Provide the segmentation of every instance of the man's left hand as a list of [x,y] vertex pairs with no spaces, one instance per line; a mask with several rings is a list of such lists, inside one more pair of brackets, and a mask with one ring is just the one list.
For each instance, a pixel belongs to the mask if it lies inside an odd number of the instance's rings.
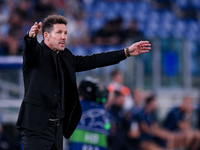
[[[141,42],[137,42],[133,44],[129,47],[129,49],[131,56],[136,56],[140,54],[147,53],[148,53],[151,48],[151,43],[150,45],[149,41],[139,41]],[[127,57],[127,53],[125,49],[125,53]]]

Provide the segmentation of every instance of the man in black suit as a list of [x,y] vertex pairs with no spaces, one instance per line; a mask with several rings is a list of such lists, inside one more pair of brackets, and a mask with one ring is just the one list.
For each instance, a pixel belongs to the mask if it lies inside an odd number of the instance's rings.
[[[35,22],[24,39],[23,70],[23,74],[25,90],[24,98],[22,102],[17,123],[17,127],[21,130],[22,138],[22,142],[24,146],[24,150],[63,150],[63,135],[67,138],[69,138],[78,124],[82,113],[78,93],[75,72],[84,71],[100,67],[116,64],[130,56],[134,56],[143,53],[147,53],[151,48],[148,41],[137,42],[129,47],[121,50],[104,53],[96,54],[89,56],[74,56],[65,46],[67,39],[67,29],[66,27],[67,21],[63,16],[57,15],[51,15],[44,19],[44,24]],[[37,41],[36,35],[40,32],[41,28],[44,39],[40,44]]]

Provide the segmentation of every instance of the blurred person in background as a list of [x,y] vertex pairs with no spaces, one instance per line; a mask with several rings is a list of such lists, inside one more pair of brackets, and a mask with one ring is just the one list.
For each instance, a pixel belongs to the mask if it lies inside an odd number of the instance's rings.
[[81,0],[67,0],[69,1],[65,1],[67,8],[66,10],[65,8],[66,14],[69,18],[68,14],[69,15],[75,17],[79,15],[82,15],[83,11],[84,13],[83,5],[81,4],[85,3]]
[[[19,34],[22,36],[27,32],[27,31],[32,24],[33,21],[31,21],[37,18],[37,16],[35,14],[36,9],[35,11],[34,9],[35,5],[34,1],[30,0],[21,0],[20,2],[15,9],[14,12],[15,13],[19,14],[19,15],[21,19],[21,23],[22,27],[21,28],[23,29],[21,29],[24,33]],[[23,37],[20,37],[20,39],[23,39]]]
[[126,137],[130,147],[135,150],[139,150],[140,149],[139,145],[140,141],[140,135],[139,120],[139,115],[143,108],[144,104],[144,93],[139,89],[135,89],[133,92],[133,98],[134,104],[132,108],[129,111],[125,112],[125,123],[127,131]]
[[125,43],[129,45],[131,43],[134,41],[134,42],[139,41],[139,40],[144,38],[143,34],[140,30],[139,32],[138,26],[138,22],[135,20],[131,20],[127,29],[125,29],[123,33],[124,37],[124,39]]
[[6,1],[2,1],[2,0],[0,2],[0,37],[6,34],[7,30],[7,28],[8,24],[7,24],[9,19],[10,11],[8,7],[5,2]]
[[[82,114],[77,87],[75,72],[79,72],[116,64],[130,56],[135,56],[140,54],[149,52],[151,45],[148,41],[143,41],[132,44],[131,46],[120,50],[86,56],[76,56],[72,54],[70,50],[65,47],[67,40],[67,21],[65,17],[58,15],[50,15],[44,19],[44,24],[35,22],[28,33],[24,38],[23,73],[25,92],[16,126],[22,132],[22,142],[24,146],[24,150],[46,149],[50,150],[54,149],[61,150],[63,149],[63,135],[68,139],[72,134],[78,124]],[[44,40],[39,44],[37,40],[37,34],[41,31],[41,27]]]
[[[22,37],[24,33],[21,33],[22,29],[22,20],[21,22],[22,19],[20,15],[21,14],[16,13],[18,12],[13,12],[10,17],[9,20],[9,32],[11,32],[11,33],[16,35],[16,38],[22,38]],[[12,33],[13,32],[15,33]]]
[[34,6],[35,13],[34,11],[34,16],[36,16],[36,18],[34,19],[40,20],[44,18],[49,14],[52,14],[56,13],[56,4],[55,6],[53,1],[55,0],[37,0],[37,3],[35,3],[35,8]]
[[123,107],[126,111],[131,109],[133,105],[133,101],[131,95],[130,89],[124,85],[123,86],[124,76],[122,71],[118,69],[114,69],[111,73],[111,80],[112,80],[110,84],[109,82],[108,89],[110,93],[111,93],[117,90],[118,91],[120,91],[125,97],[125,102]]
[[[68,23],[68,28],[70,32],[68,34],[69,39],[68,42],[69,42],[71,46],[77,45],[84,46],[89,46],[90,44],[90,39],[89,30],[87,26],[83,20],[83,14],[79,14],[74,17],[74,19],[71,19],[69,25]],[[78,31],[80,32],[75,32]]]
[[170,4],[174,1],[170,0],[150,0],[151,4],[151,6],[158,10],[165,9],[170,9],[172,4]]
[[24,33],[22,26],[21,16],[16,12],[10,15],[8,22],[9,23],[8,30],[6,36],[5,34],[3,39],[2,37],[2,43],[0,47],[1,51],[0,54],[3,55],[21,55],[22,53],[22,45],[21,40]]
[[104,105],[107,110],[111,110],[110,109],[114,102],[114,93],[112,92],[113,93],[109,93],[108,96],[106,103]]
[[182,3],[181,2],[181,1],[176,0],[171,2],[172,3],[171,7],[172,5],[172,10],[176,16],[180,18],[181,19],[197,19],[198,12],[195,8],[195,7],[192,3],[191,1],[187,0]]
[[133,90],[133,97],[134,105],[132,110],[133,114],[137,114],[141,111],[144,106],[145,93],[140,89],[135,88],[137,89]]
[[9,143],[7,138],[6,137],[3,132],[3,127],[1,121],[0,124],[0,150],[10,150],[10,146],[11,147]]
[[22,46],[20,42],[15,36],[16,35],[9,34],[4,38],[1,39],[3,40],[0,39],[2,43],[1,42],[0,51],[0,55],[9,56],[17,55],[21,55],[22,53]]
[[168,129],[168,130],[176,133],[182,135],[180,136],[184,137],[184,143],[181,144],[188,149],[193,150],[198,150],[200,147],[199,148],[200,138],[200,131],[198,130],[192,129],[191,124],[191,118],[193,109],[192,104],[192,98],[189,96],[184,96],[182,102],[180,106],[172,108],[167,115],[163,123],[164,128]]
[[15,12],[19,14],[21,16],[21,20],[24,20],[22,21],[27,20],[28,20],[30,16],[32,17],[33,10],[32,5],[33,7],[31,0],[21,0],[18,6],[16,7]]
[[16,55],[21,55],[22,53],[22,46],[19,40],[17,39],[15,35],[10,34],[9,33],[5,39],[3,39],[2,44],[0,49],[1,49],[0,55],[5,55],[9,56]]
[[92,40],[93,43],[97,45],[105,46],[112,45],[118,45],[122,44],[124,40],[123,35],[123,31],[122,22],[123,22],[122,18],[115,18],[117,19],[110,20],[106,22],[104,26],[97,31],[96,32],[93,37]]
[[125,131],[125,135],[124,139],[126,140],[126,146],[129,147],[128,149],[140,150],[140,137],[141,133],[140,132],[139,123],[137,118],[136,115],[134,116],[129,113],[126,112],[124,116],[124,129],[126,129]]
[[110,117],[104,106],[107,100],[108,94],[108,93],[107,89],[101,85],[98,81],[90,77],[87,77],[87,78],[81,81],[79,87],[79,91],[81,103],[82,111],[83,114],[79,123],[75,131],[71,137],[70,139],[69,150],[88,149],[96,149],[107,150],[107,137],[109,133],[110,125]]
[[3,37],[0,36],[0,44],[1,42],[0,47],[0,57],[2,55],[6,55],[5,46],[3,43],[4,41]]
[[181,140],[183,140],[183,137],[180,136],[162,128],[158,125],[155,112],[157,108],[157,103],[156,99],[154,95],[150,95],[145,101],[145,105],[144,108],[139,114],[139,124],[141,133],[140,142],[140,146],[142,150],[166,150],[174,148],[180,147],[180,145],[178,145]]
[[126,136],[127,131],[125,118],[123,110],[124,100],[125,102],[125,96],[119,91],[114,91],[113,94],[113,103],[110,108],[109,111],[109,112],[111,116],[111,125],[110,134],[108,138],[109,142],[108,140],[109,145],[109,149],[114,150],[130,150],[132,149],[127,141]]

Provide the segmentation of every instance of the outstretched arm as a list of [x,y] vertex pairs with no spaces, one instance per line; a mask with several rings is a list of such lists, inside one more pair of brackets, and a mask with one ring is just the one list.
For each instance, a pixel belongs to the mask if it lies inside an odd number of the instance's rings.
[[149,41],[139,41],[141,42],[137,42],[133,44],[129,47],[124,49],[125,54],[127,57],[130,56],[136,56],[140,54],[147,53],[148,53],[151,48],[151,43],[150,45]]
[[38,43],[37,40],[36,35],[40,32],[42,24],[40,21],[39,25],[36,21],[33,26],[31,28],[28,33],[24,38],[24,61],[26,61],[30,59],[31,58],[32,58],[36,57],[39,53],[39,44],[36,43]]
[[104,53],[96,54],[89,56],[75,56],[75,64],[76,72],[89,70],[92,69],[111,65],[116,64],[125,59],[129,56],[135,56],[144,53],[148,53],[151,48],[151,43],[150,45],[149,41],[140,41],[142,42],[137,42],[128,47],[128,54],[127,52],[127,48],[117,51],[112,51]]

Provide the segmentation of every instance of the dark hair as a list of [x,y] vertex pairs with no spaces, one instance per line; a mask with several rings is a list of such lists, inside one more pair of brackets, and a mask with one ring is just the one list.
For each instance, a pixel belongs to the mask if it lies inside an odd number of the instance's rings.
[[97,84],[90,81],[85,80],[81,81],[81,82],[79,86],[79,93],[81,97],[82,95],[84,99],[92,101],[95,101],[97,97],[97,93],[98,89]]
[[145,101],[146,106],[147,105],[151,103],[151,102],[155,100],[156,96],[154,95],[152,95],[148,97],[147,98]]
[[108,96],[108,91],[105,87],[101,87],[98,83],[94,83],[96,82],[89,80],[91,81],[87,80],[82,80],[79,86],[79,95],[82,96],[84,100],[91,101],[98,103],[104,104],[105,103],[106,103]]
[[50,33],[52,31],[54,23],[55,24],[63,24],[67,25],[67,21],[65,17],[60,15],[50,15],[48,16],[44,19],[44,21],[42,27],[42,33],[43,35],[45,31],[46,32]]
[[118,69],[116,69],[112,71],[110,75],[111,75],[112,78],[118,74],[122,72]]

